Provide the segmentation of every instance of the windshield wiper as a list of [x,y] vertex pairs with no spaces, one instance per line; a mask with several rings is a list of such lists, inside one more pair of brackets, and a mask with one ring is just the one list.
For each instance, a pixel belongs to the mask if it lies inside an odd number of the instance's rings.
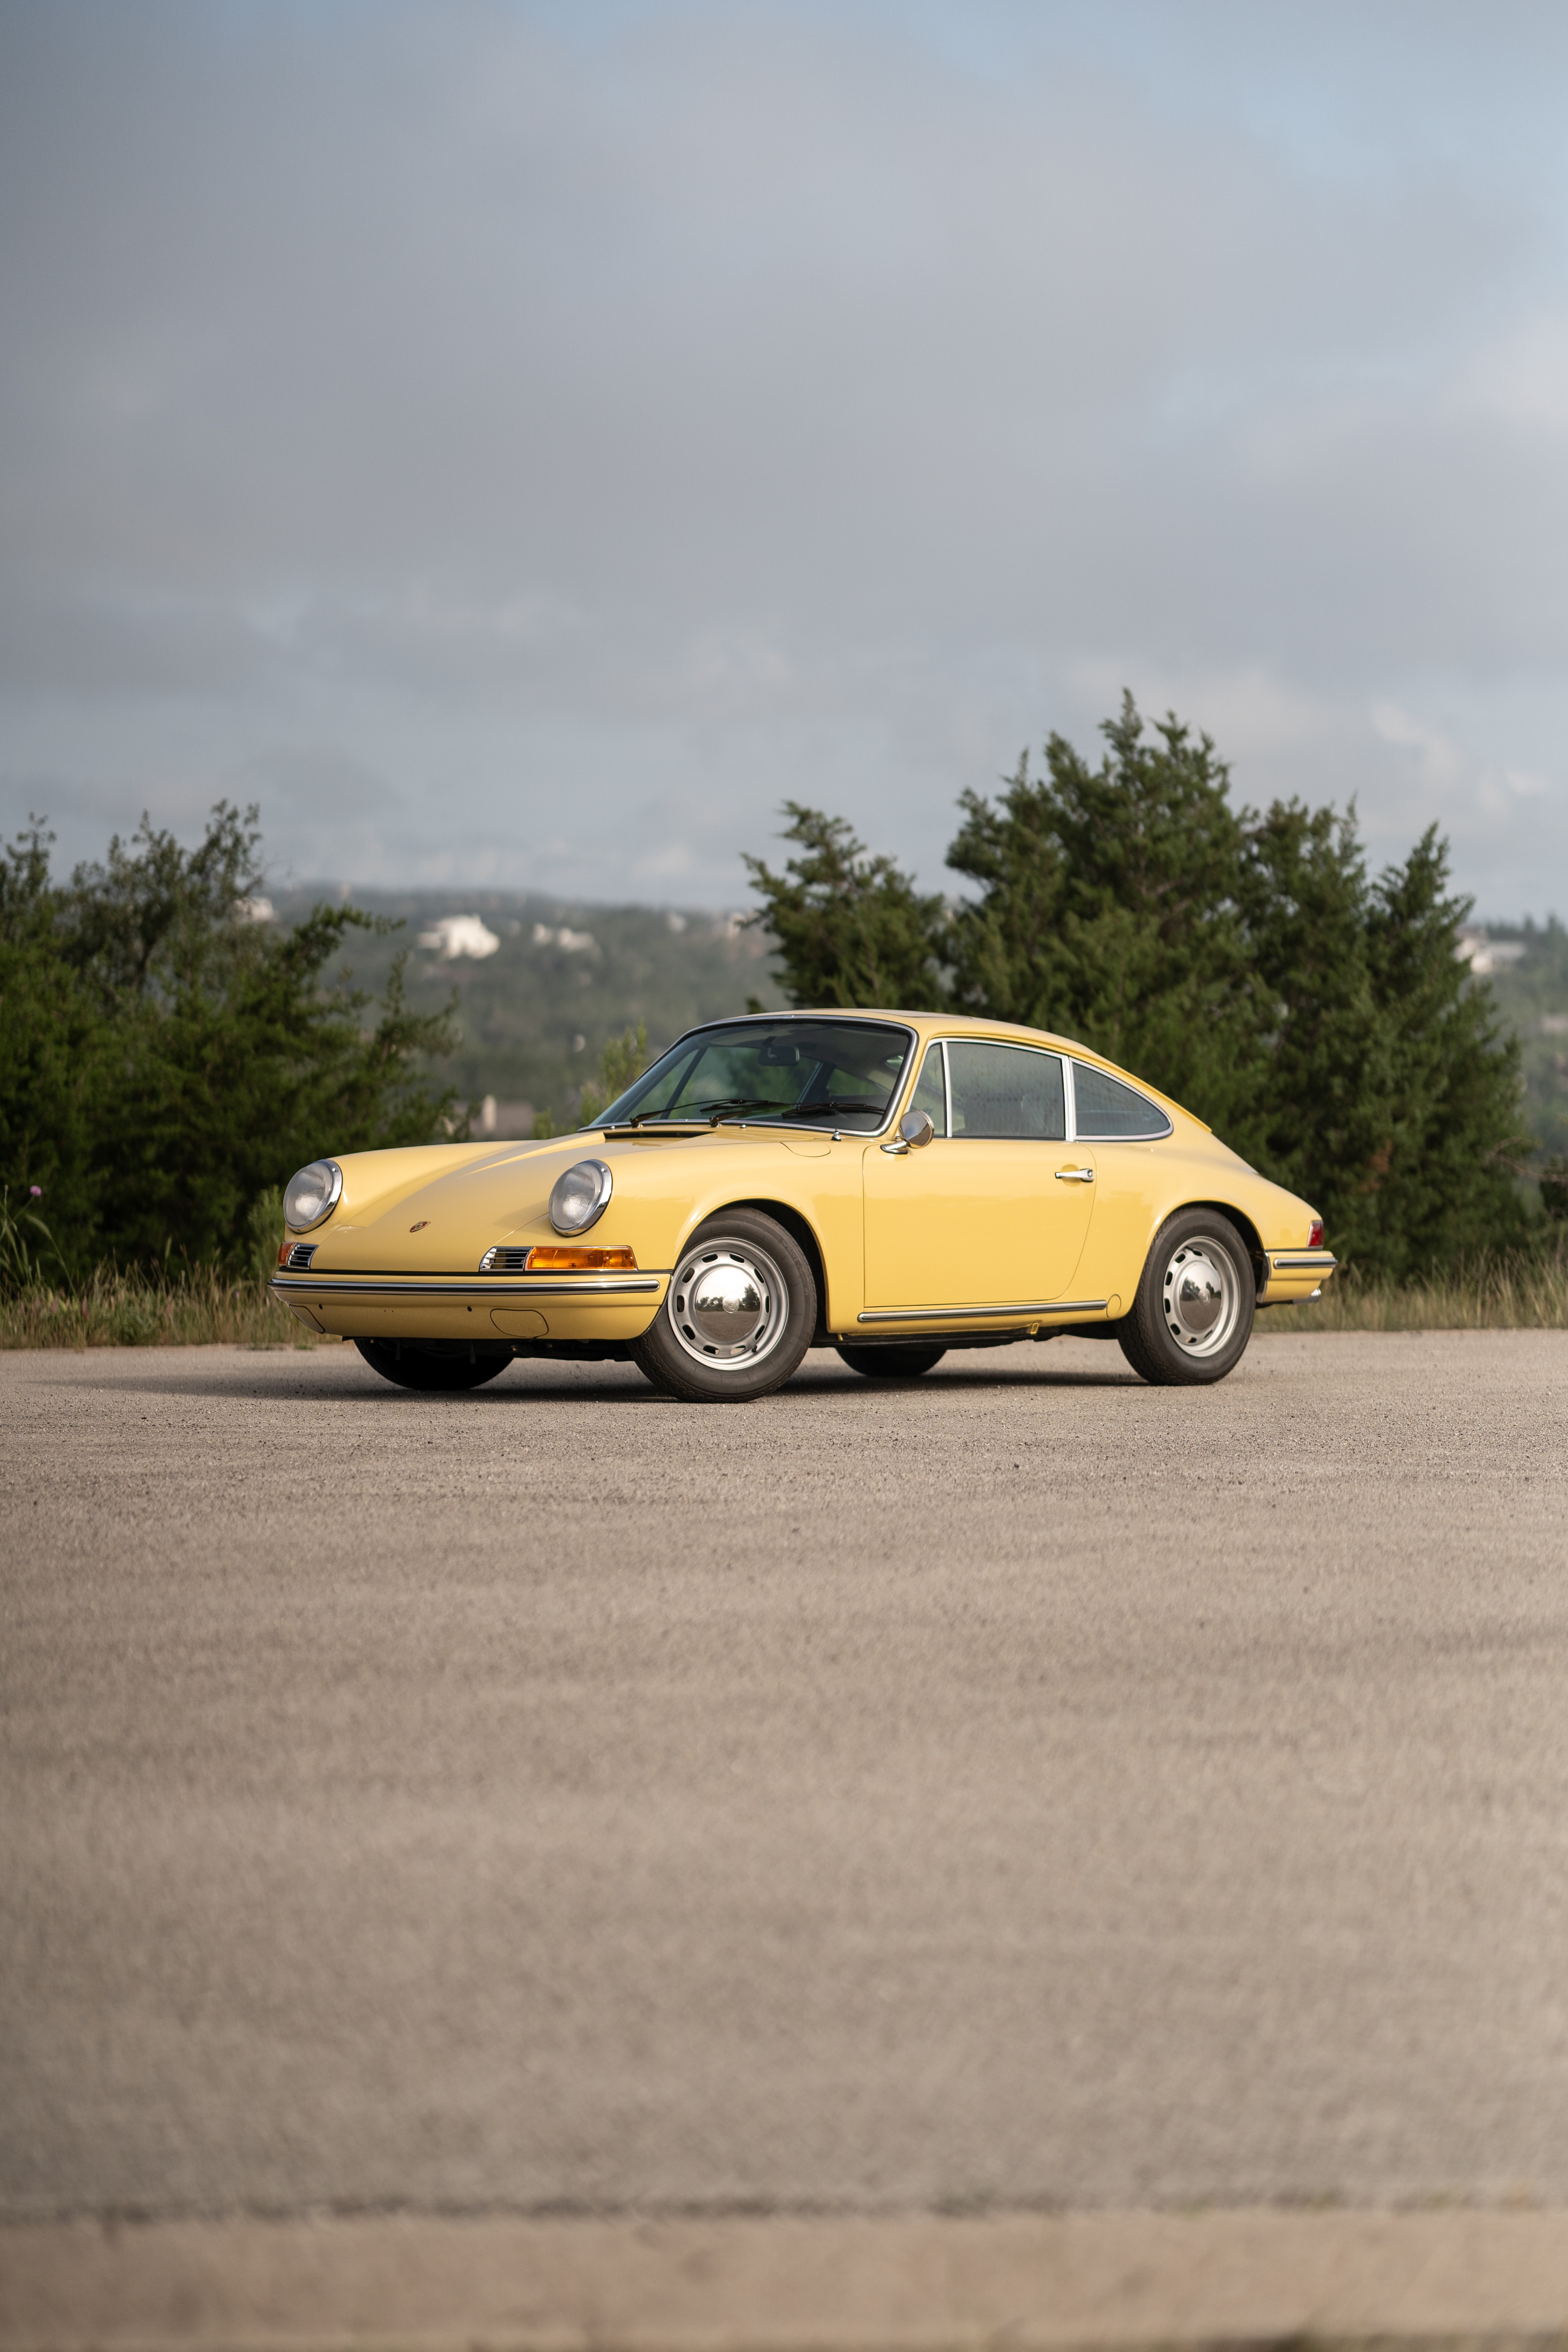
[[772,1098],[726,1098],[707,1103],[689,1112],[658,1109],[637,1112],[616,1123],[617,1127],[633,1128],[654,1122],[689,1127],[716,1124],[722,1118],[742,1111],[759,1108],[776,1110],[787,1108]]
[[702,1105],[698,1115],[708,1119],[710,1124],[717,1125],[721,1118],[736,1112],[757,1109],[783,1111],[789,1108],[774,1098],[737,1097],[714,1099]]
[[863,1098],[820,1098],[795,1107],[797,1113],[803,1115],[824,1112],[880,1113],[885,1108],[885,1103]]

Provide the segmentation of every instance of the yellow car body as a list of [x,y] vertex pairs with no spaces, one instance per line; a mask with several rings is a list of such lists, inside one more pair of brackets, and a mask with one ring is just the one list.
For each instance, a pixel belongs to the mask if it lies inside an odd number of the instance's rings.
[[[737,1111],[637,1128],[615,1119],[546,1141],[456,1143],[342,1156],[340,1193],[316,1226],[286,1243],[272,1289],[305,1326],[365,1342],[456,1343],[528,1354],[621,1353],[651,1331],[691,1238],[728,1211],[759,1212],[792,1235],[810,1265],[816,1295],[813,1345],[858,1346],[901,1339],[937,1347],[1115,1325],[1131,1311],[1156,1239],[1179,1212],[1215,1211],[1243,1241],[1262,1307],[1310,1297],[1335,1267],[1310,1205],[1257,1173],[1197,1119],[1132,1076],[1067,1038],[984,1020],[914,1013],[768,1014],[769,1037],[789,1036],[785,1024],[865,1022],[906,1033],[910,1043],[884,1113],[854,1129],[821,1109],[794,1126]],[[1119,1097],[1088,1075],[1098,1072],[1156,1108],[1161,1134],[1082,1137],[1069,1107],[1061,1136],[971,1134],[942,1096],[943,1074],[983,1066],[1066,1085],[1068,1105]],[[609,1202],[575,1248],[550,1221],[552,1186],[585,1157],[608,1172]],[[912,1149],[900,1134],[922,1089],[938,1130]],[[1041,1064],[964,1053],[976,1044],[1060,1059],[1065,1079]],[[689,1034],[742,1031],[742,1021]]]

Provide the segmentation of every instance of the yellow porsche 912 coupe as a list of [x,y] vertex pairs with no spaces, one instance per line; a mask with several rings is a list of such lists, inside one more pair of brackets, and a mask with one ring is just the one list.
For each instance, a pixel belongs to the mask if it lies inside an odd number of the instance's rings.
[[1116,1339],[1135,1371],[1152,1383],[1210,1383],[1228,1374],[1245,1351],[1257,1309],[1312,1296],[1336,1265],[1313,1208],[1258,1174],[1182,1108],[1072,1041],[1002,1024],[921,1013],[826,1011],[760,1014],[714,1023],[688,1032],[586,1129],[543,1142],[458,1144],[368,1152],[314,1161],[290,1181],[274,1291],[306,1326],[353,1339],[368,1363],[395,1384],[434,1391],[476,1388],[518,1356],[631,1360],[665,1392],[689,1401],[752,1400],[779,1389],[816,1345],[872,1379],[925,1373],[949,1350],[1071,1333]]

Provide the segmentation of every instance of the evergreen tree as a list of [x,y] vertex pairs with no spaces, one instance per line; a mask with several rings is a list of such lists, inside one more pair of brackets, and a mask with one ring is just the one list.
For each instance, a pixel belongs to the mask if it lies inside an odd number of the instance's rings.
[[1432,825],[1401,865],[1385,871],[1373,893],[1368,923],[1369,961],[1391,1072],[1389,1130],[1363,1173],[1347,1234],[1358,1255],[1400,1279],[1439,1263],[1523,1238],[1523,1216],[1515,1175],[1531,1140],[1523,1130],[1519,1040],[1503,1033],[1490,989],[1476,983],[1458,953],[1459,930],[1474,902],[1448,894],[1447,849]]
[[63,888],[49,882],[47,837],[36,827],[0,859],[0,1056],[4,1180],[16,1196],[38,1183],[57,1240],[80,1263],[107,1251],[125,1259],[214,1258],[246,1249],[251,1204],[320,1152],[426,1140],[441,1132],[448,1097],[432,1092],[425,1057],[450,1050],[450,1016],[414,1016],[405,1002],[400,961],[379,1005],[327,969],[354,930],[391,928],[350,908],[320,907],[291,930],[249,919],[261,877],[256,822],[220,803],[194,852],[145,822],[129,846],[115,838],[104,866],[81,866]]
[[1352,814],[1278,801],[1263,814],[1231,805],[1228,772],[1211,742],[1171,717],[1148,730],[1130,696],[1102,730],[1106,748],[1097,767],[1053,734],[1038,777],[1025,760],[994,801],[966,793],[948,863],[976,889],[948,921],[888,859],[868,861],[843,822],[791,805],[791,835],[805,849],[784,881],[751,863],[796,1003],[940,1003],[933,983],[910,992],[867,984],[879,964],[928,975],[947,960],[954,1007],[1079,1039],[1195,1112],[1264,1173],[1308,1198],[1325,1214],[1332,1244],[1364,1272],[1405,1279],[1462,1255],[1519,1241],[1526,1230],[1513,1171],[1524,1149],[1518,1043],[1503,1034],[1489,989],[1475,982],[1457,950],[1470,902],[1449,894],[1446,848],[1429,830],[1404,864],[1370,881]]
[[[601,1053],[597,1082],[589,1081],[582,1087],[578,1108],[578,1124],[584,1127],[593,1123],[608,1105],[621,1096],[643,1072],[648,1063],[647,1022],[639,1020],[622,1034],[607,1040]],[[535,1121],[533,1130],[536,1139],[554,1133],[553,1122],[542,1127],[542,1113]]]
[[1351,1213],[1389,1130],[1394,1084],[1388,1034],[1372,968],[1369,934],[1369,887],[1353,818],[1292,802],[1275,803],[1263,818],[1248,823],[1239,903],[1256,981],[1258,1029],[1249,1053],[1256,1091],[1226,1139],[1277,1181],[1311,1199],[1332,1228],[1337,1250],[1366,1237]]
[[1150,742],[1130,695],[1118,717],[1102,727],[1108,751],[1096,769],[1058,734],[1047,742],[1045,779],[1034,782],[1024,761],[995,807],[971,793],[947,863],[982,888],[979,899],[959,909],[953,920],[954,1001],[964,1008],[1082,1038],[1182,1102],[1205,1102],[1204,1117],[1233,1125],[1247,1114],[1257,1073],[1258,992],[1238,903],[1246,845],[1242,821],[1228,805],[1228,776],[1211,742],[1168,718]]
[[889,857],[868,856],[847,822],[787,801],[788,825],[781,837],[800,846],[780,877],[755,856],[744,860],[763,906],[749,919],[766,926],[780,947],[780,977],[795,1006],[875,1006],[932,1009],[942,1004],[942,959],[946,909],[941,895],[922,896]]
[[78,969],[61,955],[57,931],[58,902],[49,883],[49,837],[36,822],[0,858],[0,1181],[16,1200],[39,1188],[51,1227],[62,1234],[89,1229],[93,1222],[92,1128],[103,1024],[100,1007]]

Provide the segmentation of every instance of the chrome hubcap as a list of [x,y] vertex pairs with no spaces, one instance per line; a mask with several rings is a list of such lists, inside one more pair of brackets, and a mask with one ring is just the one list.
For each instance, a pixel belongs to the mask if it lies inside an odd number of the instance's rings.
[[666,1303],[668,1320],[678,1342],[688,1354],[711,1368],[743,1370],[773,1351],[782,1339],[788,1317],[788,1293],[781,1271],[770,1256],[752,1244],[721,1240],[689,1255],[676,1271]]
[[1241,1310],[1240,1275],[1230,1252],[1215,1237],[1199,1235],[1184,1243],[1171,1256],[1163,1280],[1163,1306],[1169,1333],[1184,1354],[1205,1357],[1219,1353],[1234,1335]]

